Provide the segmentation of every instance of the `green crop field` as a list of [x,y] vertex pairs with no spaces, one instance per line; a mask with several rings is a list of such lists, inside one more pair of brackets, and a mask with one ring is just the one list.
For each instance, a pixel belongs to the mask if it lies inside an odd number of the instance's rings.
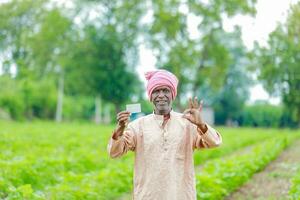
[[[70,123],[56,124],[52,122],[36,122],[30,123],[0,122],[0,199],[105,199],[116,199],[129,196],[132,189],[133,167],[133,152],[119,159],[110,159],[106,151],[106,146],[113,128],[112,126],[101,126],[85,123]],[[219,148],[199,151],[195,151],[195,166],[201,166],[201,170],[196,169],[198,199],[221,199],[240,186],[256,172],[263,168],[278,155],[299,136],[300,132],[290,130],[233,128],[218,127],[223,137],[223,145]],[[299,198],[299,174],[294,180],[292,189],[290,193],[295,198]]]

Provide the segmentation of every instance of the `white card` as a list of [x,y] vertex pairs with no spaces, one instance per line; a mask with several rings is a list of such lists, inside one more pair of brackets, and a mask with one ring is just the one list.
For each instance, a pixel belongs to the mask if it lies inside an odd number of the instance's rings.
[[138,102],[138,104],[127,104],[126,107],[126,111],[129,111],[131,113],[137,113],[141,112],[141,106]]

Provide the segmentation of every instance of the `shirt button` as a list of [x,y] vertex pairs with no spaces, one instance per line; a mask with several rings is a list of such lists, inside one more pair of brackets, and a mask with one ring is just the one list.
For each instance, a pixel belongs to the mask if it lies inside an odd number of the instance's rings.
[[165,142],[167,142],[167,139],[164,139]]
[[166,151],[167,151],[167,148],[163,149]]

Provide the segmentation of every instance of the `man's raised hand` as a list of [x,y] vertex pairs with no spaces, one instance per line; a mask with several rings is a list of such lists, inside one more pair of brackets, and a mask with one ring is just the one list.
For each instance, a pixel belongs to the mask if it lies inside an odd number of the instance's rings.
[[183,118],[187,119],[188,120],[192,123],[198,126],[198,127],[205,126],[205,122],[202,119],[201,115],[201,111],[203,106],[203,102],[202,99],[199,103],[197,97],[194,97],[194,99],[190,98],[189,99],[189,105],[188,109],[185,110],[183,114]]
[[129,120],[130,114],[130,112],[126,111],[122,111],[118,113],[117,116],[117,120],[118,126],[123,127],[121,128],[125,128],[126,125]]
[[129,120],[131,113],[127,111],[122,111],[117,114],[117,127],[114,132],[113,137],[113,139],[116,139],[123,134],[124,131]]

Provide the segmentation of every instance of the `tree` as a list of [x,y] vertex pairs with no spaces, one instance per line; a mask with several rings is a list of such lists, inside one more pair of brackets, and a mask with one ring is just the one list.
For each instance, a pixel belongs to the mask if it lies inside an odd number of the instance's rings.
[[10,69],[15,65],[18,71],[17,76],[21,76],[27,67],[27,63],[29,62],[28,55],[29,51],[27,48],[27,40],[30,35],[34,34],[35,30],[34,28],[43,12],[44,12],[43,7],[46,1],[44,0],[29,0],[23,1],[14,0],[0,5],[0,54],[5,60],[6,73],[12,70]]
[[97,29],[92,26],[86,27],[86,39],[80,43],[80,46],[84,46],[84,48],[78,50],[77,55],[82,57],[75,65],[76,69],[70,77],[79,81],[75,82],[76,86],[69,85],[70,92],[77,93],[82,93],[101,97],[104,101],[113,103],[117,111],[120,111],[120,106],[134,95],[136,90],[141,84],[136,74],[128,68],[125,62],[125,48],[120,40],[119,36],[115,31],[107,32]]
[[58,93],[57,98],[56,120],[61,122],[62,116],[62,106],[64,82],[64,73],[65,69],[70,62],[68,55],[71,49],[72,39],[77,34],[72,28],[72,21],[61,14],[61,10],[46,0],[42,0],[34,1],[30,0],[14,1],[16,0],[0,5],[1,12],[0,35],[1,53],[8,55],[5,64],[7,71],[11,71],[9,68],[16,66],[18,72],[14,75],[17,80],[25,79],[23,81],[31,82],[32,81],[37,82],[43,79],[53,80],[54,83],[57,82]]
[[70,56],[72,49],[73,45],[77,38],[76,39],[77,32],[72,28],[73,24],[71,20],[66,17],[62,15],[61,11],[57,8],[53,8],[53,9],[44,14],[44,17],[40,19],[40,26],[38,26],[39,31],[35,34],[28,38],[29,39],[28,43],[30,48],[30,65],[37,77],[35,78],[39,79],[47,77],[48,78],[52,78],[57,84],[57,102],[55,119],[59,122],[62,120],[62,111],[64,91],[64,84],[65,74],[66,68],[72,67],[72,62]]
[[300,66],[299,68],[300,56],[299,54],[300,50],[300,3],[292,6],[287,20],[284,24],[279,24],[275,30],[269,35],[268,45],[267,47],[263,47],[256,44],[256,48],[254,50],[255,58],[255,63],[258,67],[259,73],[259,78],[268,92],[273,95],[281,96],[283,102],[286,108],[294,120],[296,120],[300,127]]
[[[166,68],[174,72],[179,78],[181,82],[179,87],[178,106],[182,105],[181,100],[189,93],[196,95],[200,91],[202,85],[208,85],[213,91],[217,91],[223,86],[226,70],[230,63],[230,53],[226,45],[222,42],[225,32],[223,28],[223,16],[233,17],[238,14],[255,14],[255,9],[254,4],[256,0],[244,1],[209,1],[205,3],[200,1],[183,1],[179,0],[173,1],[158,1],[154,0],[150,3],[153,14],[153,20],[148,23],[149,40],[151,47],[155,50],[158,61],[159,68]],[[198,36],[193,38],[189,31],[188,22],[191,18],[199,20],[198,22],[193,22],[198,24]]]
[[[135,72],[135,67],[138,61],[138,35],[140,32],[140,27],[139,22],[143,13],[143,1],[133,0],[135,1],[99,1],[95,0],[93,1],[79,0],[74,2],[81,8],[79,12],[84,23],[82,26],[82,33],[83,37],[79,43],[80,48],[76,48],[75,57],[80,56],[81,60],[75,63],[78,70],[73,73],[72,77],[77,77],[82,76],[76,86],[69,84],[70,91],[74,93],[80,93],[85,94],[88,92],[96,98],[95,102],[96,118],[100,113],[96,111],[99,110],[99,100],[102,99],[107,102],[112,102],[118,112],[122,104],[134,95],[136,90],[141,84]],[[100,13],[96,16],[90,16],[91,12]],[[81,73],[83,69],[85,73]]]
[[225,79],[223,87],[217,95],[214,101],[214,105],[216,116],[216,123],[225,124],[229,124],[237,120],[241,113],[243,109],[245,103],[249,96],[249,86],[251,83],[251,79],[248,74],[248,68],[250,64],[248,59],[246,50],[241,39],[241,33],[240,29],[236,27],[235,31],[231,33],[224,34],[222,43],[229,49],[230,63],[227,70],[225,74]]

